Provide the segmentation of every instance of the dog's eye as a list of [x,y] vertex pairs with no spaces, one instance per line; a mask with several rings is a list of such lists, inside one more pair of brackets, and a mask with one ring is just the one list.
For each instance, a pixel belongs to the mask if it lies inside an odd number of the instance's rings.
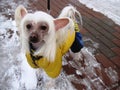
[[28,30],[32,28],[32,24],[27,24],[26,27]]
[[41,28],[39,29],[43,30],[47,30],[47,26],[43,25],[39,27]]

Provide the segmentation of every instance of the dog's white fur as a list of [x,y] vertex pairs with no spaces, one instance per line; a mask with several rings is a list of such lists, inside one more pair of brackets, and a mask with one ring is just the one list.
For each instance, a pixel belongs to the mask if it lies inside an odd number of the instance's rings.
[[[34,21],[36,23],[40,21],[44,21],[48,23],[49,27],[48,35],[44,37],[45,44],[34,53],[36,55],[41,55],[45,57],[49,60],[54,61],[54,57],[55,59],[57,45],[61,45],[63,42],[64,44],[64,42],[66,38],[67,30],[71,30],[71,34],[74,30],[74,22],[73,22],[75,19],[75,13],[77,13],[80,17],[80,15],[77,11],[73,6],[68,6],[63,9],[60,15],[56,19],[54,18],[50,15],[44,12],[40,11],[33,13],[28,13],[26,9],[21,5],[19,6],[18,6],[15,12],[15,18],[16,24],[19,30],[22,47],[22,51],[23,50],[26,52],[24,53],[29,52],[29,45],[28,40],[29,42],[28,38],[29,36],[25,27],[26,23],[26,21]],[[68,22],[64,24],[64,20],[68,21]],[[57,26],[57,31],[56,29]]]

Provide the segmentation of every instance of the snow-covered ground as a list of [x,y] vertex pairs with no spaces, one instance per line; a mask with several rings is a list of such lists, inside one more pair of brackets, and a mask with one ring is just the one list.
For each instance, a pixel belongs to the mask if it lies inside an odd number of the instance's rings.
[[102,13],[110,18],[116,23],[120,25],[120,0],[79,0],[80,2],[84,4],[88,7],[93,9],[94,10]]
[[[17,31],[15,21],[10,18],[6,17],[5,14],[8,14],[9,16],[13,15],[15,9],[17,5],[14,1],[13,3],[14,0],[1,0],[0,3],[0,8],[2,8],[0,12],[0,52],[0,90],[75,90],[71,82],[72,81],[76,82],[76,83],[85,85],[87,90],[92,90],[92,84],[90,83],[94,83],[95,87],[101,90],[105,87],[108,89],[108,87],[107,86],[101,86],[101,83],[105,84],[101,81],[101,80],[96,74],[93,67],[101,69],[100,65],[96,60],[93,54],[93,52],[96,50],[93,48],[98,48],[100,44],[96,43],[89,38],[84,38],[84,41],[87,42],[87,41],[92,43],[93,45],[92,49],[91,47],[89,47],[83,48],[80,54],[80,55],[83,60],[84,57],[86,68],[80,68],[80,63],[78,67],[73,61],[71,61],[69,62],[72,67],[76,68],[76,74],[80,75],[83,73],[84,73],[89,76],[88,77],[84,79],[81,79],[79,80],[74,77],[74,74],[72,75],[67,76],[65,72],[62,71],[59,77],[58,77],[54,80],[52,80],[49,78],[47,76],[44,72],[44,71],[37,69],[32,69],[28,64],[26,60],[25,55],[21,52],[20,48],[19,36],[17,35]],[[113,69],[109,68],[107,70],[106,68],[106,72],[113,82],[116,82],[118,78],[117,75],[117,74]],[[28,0],[25,0],[24,4],[27,8],[28,6]],[[92,77],[88,75],[93,75],[96,77],[94,81],[92,81]],[[68,64],[68,61],[67,63],[65,59],[63,64]],[[19,0],[19,4],[23,2]],[[98,81],[98,82],[96,81],[97,79]],[[91,1],[93,0],[89,0]],[[8,7],[9,5],[9,9]]]

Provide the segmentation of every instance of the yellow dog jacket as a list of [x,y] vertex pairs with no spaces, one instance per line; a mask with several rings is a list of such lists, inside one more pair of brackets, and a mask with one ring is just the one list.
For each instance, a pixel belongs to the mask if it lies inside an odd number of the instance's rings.
[[62,57],[69,49],[73,43],[75,38],[75,32],[74,30],[71,34],[71,30],[68,30],[67,35],[67,37],[65,41],[62,45],[57,47],[56,54],[54,62],[49,62],[50,60],[45,59],[47,58],[41,57],[41,58],[37,60],[33,60],[33,58],[31,54],[29,53],[31,52],[27,52],[26,55],[27,60],[30,66],[34,68],[43,68],[49,77],[50,76],[52,78],[53,78],[57,77],[60,73],[62,66]]

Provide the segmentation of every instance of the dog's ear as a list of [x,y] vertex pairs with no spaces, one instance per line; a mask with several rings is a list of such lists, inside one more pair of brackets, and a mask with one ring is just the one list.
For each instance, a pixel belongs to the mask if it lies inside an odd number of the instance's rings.
[[16,24],[18,27],[22,19],[27,13],[27,11],[24,7],[24,6],[21,5],[17,7],[15,11],[15,18]]
[[70,20],[67,18],[58,18],[60,19],[55,19],[54,22],[56,31],[62,28],[63,28],[69,24]]

